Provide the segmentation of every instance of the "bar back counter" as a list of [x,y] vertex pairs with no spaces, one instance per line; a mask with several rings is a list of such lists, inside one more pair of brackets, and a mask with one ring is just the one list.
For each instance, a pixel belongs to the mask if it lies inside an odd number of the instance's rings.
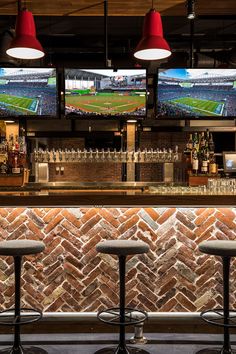
[[[220,263],[217,258],[200,253],[197,246],[201,241],[211,239],[226,239],[235,240],[236,232],[236,195],[232,193],[213,194],[205,189],[163,187],[156,189],[136,185],[124,185],[111,189],[93,189],[86,190],[86,186],[80,186],[80,190],[68,186],[61,188],[57,185],[36,186],[0,192],[0,231],[2,239],[26,239],[42,240],[46,246],[46,250],[35,259],[27,257],[25,266],[28,270],[22,276],[23,300],[24,307],[36,307],[45,312],[66,314],[76,313],[95,312],[105,307],[113,307],[118,303],[117,264],[111,256],[97,253],[95,247],[98,242],[109,239],[125,239],[142,240],[150,246],[150,252],[138,258],[134,257],[127,261],[127,306],[138,307],[150,313],[196,313],[205,309],[221,306],[221,277],[216,276],[217,272],[221,272]],[[9,288],[9,274],[12,274],[13,266],[10,259],[0,259],[1,275],[0,279],[1,293],[0,310],[13,304],[13,284]],[[236,301],[236,287],[232,284],[230,301],[234,308]]]

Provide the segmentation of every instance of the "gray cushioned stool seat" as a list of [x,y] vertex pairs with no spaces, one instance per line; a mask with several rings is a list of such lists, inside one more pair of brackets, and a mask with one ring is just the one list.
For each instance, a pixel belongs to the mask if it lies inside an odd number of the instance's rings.
[[4,241],[0,242],[0,255],[13,256],[20,256],[32,254],[36,254],[41,252],[44,250],[45,246],[43,242],[32,240],[10,240],[8,241]]
[[104,241],[97,244],[96,249],[99,252],[109,254],[122,255],[126,256],[127,255],[139,254],[146,253],[149,251],[149,245],[141,241],[127,240],[107,240],[109,241]]
[[204,253],[213,255],[224,256],[236,256],[236,241],[224,240],[213,240],[209,241],[205,241],[199,244],[199,250]]

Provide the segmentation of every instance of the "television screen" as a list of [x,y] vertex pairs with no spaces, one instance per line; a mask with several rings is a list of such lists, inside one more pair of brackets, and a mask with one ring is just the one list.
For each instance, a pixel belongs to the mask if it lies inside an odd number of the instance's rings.
[[0,116],[4,117],[31,116],[29,117],[53,116],[53,117],[57,115],[57,108],[58,104],[57,99],[57,80],[56,69],[48,68],[0,68]]
[[98,117],[123,116],[128,118],[132,116],[139,117],[144,117],[146,113],[146,70],[132,69],[112,70],[114,69],[65,69],[65,112],[66,116],[91,117]]
[[236,151],[231,151],[233,152],[223,152],[223,156],[224,172],[227,173],[236,173]]
[[182,69],[167,69],[159,70],[157,93],[157,114],[158,118],[199,119],[205,118],[222,119],[232,118],[236,117],[236,69]]

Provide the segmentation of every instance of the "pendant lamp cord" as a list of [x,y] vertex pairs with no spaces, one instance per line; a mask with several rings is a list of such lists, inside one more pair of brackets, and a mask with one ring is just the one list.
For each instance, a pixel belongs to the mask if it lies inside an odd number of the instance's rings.
[[108,4],[107,0],[105,0],[104,3],[104,63],[106,69],[108,66]]
[[18,13],[21,11],[22,7],[21,0],[18,0],[17,4],[18,6]]
[[152,10],[154,7],[154,0],[152,0]]

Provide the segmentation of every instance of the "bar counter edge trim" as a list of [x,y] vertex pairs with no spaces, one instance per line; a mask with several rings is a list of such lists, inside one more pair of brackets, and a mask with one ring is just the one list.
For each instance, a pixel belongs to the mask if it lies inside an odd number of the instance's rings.
[[181,207],[212,207],[216,206],[227,207],[236,207],[236,195],[172,195],[115,195],[106,195],[102,194],[96,195],[92,194],[88,195],[17,195],[17,194],[8,195],[0,196],[0,207],[15,207],[19,206],[30,207],[56,207],[54,206],[69,207],[71,206],[76,207],[93,207],[97,208],[110,207],[161,207],[168,207],[172,206]]

